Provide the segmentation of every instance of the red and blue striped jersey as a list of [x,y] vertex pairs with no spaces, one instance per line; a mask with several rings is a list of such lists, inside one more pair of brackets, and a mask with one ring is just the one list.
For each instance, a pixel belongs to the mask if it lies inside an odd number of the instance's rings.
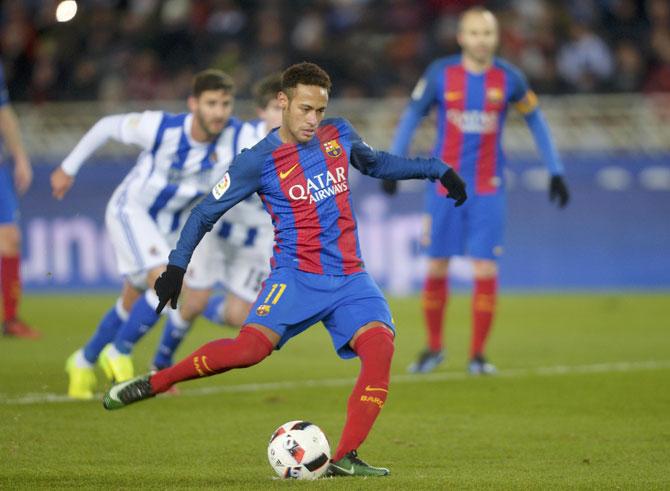
[[537,98],[520,71],[502,59],[495,58],[491,67],[482,73],[470,73],[463,67],[461,54],[437,60],[431,64],[413,91],[412,99],[399,124],[391,151],[401,155],[406,154],[415,128],[432,107],[437,107],[437,137],[433,154],[452,166],[467,183],[468,191],[478,195],[493,194],[502,188],[503,172],[505,161],[501,143],[504,123],[510,103],[525,116],[543,158],[552,174],[563,174],[560,160],[551,140],[546,123],[538,108]]
[[398,179],[424,178],[434,180],[448,169],[437,159],[409,159],[374,150],[362,140],[347,120],[339,118],[324,120],[311,140],[305,144],[282,143],[276,129],[252,148],[243,152],[235,159],[228,172],[212,191],[193,211],[182,232],[176,248],[170,255],[170,263],[185,269],[198,242],[220,216],[237,203],[255,192],[259,194],[267,212],[271,215],[275,231],[275,243],[272,267],[289,267],[316,274],[347,275],[362,271],[363,265],[357,233],[357,225],[352,205],[349,178],[349,163],[364,174],[379,178]]

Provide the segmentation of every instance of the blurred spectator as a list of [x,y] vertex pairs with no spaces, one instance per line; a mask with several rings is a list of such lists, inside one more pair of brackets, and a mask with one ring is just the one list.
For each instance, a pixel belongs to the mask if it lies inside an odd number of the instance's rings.
[[291,63],[307,59],[323,65],[334,80],[334,96],[367,97],[406,94],[431,59],[457,52],[456,29],[459,12],[473,4],[485,4],[495,10],[501,22],[501,54],[522,68],[538,92],[595,91],[664,90],[668,62],[664,38],[670,31],[670,0],[423,0],[265,0],[261,3],[238,0],[99,0],[79,3],[79,11],[72,21],[63,25],[55,23],[56,0],[5,0],[0,6],[0,54],[5,62],[7,84],[15,100],[44,101],[133,98],[150,99],[182,97],[188,75],[207,66],[216,66],[236,77],[239,97],[248,97],[252,81]]
[[613,73],[614,67],[611,51],[603,40],[594,33],[585,23],[575,23],[569,27],[569,40],[559,51],[557,63],[559,73],[572,89],[582,92],[590,92],[604,86]]
[[662,27],[658,27],[652,32],[651,39],[651,45],[653,52],[653,58],[654,64],[644,88],[646,92],[670,92],[670,31]]
[[617,92],[634,92],[639,91],[642,87],[646,68],[644,60],[636,44],[629,40],[623,40],[617,44],[615,53],[616,67],[616,74],[613,78],[612,85],[612,89]]

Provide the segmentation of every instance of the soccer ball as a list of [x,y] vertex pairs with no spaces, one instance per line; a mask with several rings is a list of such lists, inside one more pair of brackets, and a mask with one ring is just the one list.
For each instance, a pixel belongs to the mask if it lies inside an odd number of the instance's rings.
[[330,458],[330,448],[327,438],[320,428],[310,422],[297,420],[283,424],[272,434],[268,447],[268,459],[272,467],[281,478],[289,479],[310,480],[316,479],[323,475],[329,466]]

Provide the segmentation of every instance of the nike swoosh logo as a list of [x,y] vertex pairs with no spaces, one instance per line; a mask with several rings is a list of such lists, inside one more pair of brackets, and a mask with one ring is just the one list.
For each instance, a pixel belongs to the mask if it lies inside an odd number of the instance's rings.
[[352,475],[354,475],[354,470],[353,465],[350,469],[346,469],[332,463],[331,462],[331,466],[332,466],[347,474]]
[[379,391],[388,393],[388,391],[387,389],[371,387],[372,386],[367,385],[365,389],[365,391],[371,391],[369,392],[375,391]]
[[281,172],[280,171],[279,176],[282,181],[284,179],[289,176],[288,175],[292,173],[293,171],[299,164],[295,163],[297,164],[294,165],[286,171]]

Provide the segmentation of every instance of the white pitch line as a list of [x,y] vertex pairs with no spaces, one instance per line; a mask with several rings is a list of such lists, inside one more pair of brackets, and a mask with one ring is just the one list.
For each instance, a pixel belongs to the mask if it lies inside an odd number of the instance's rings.
[[[545,367],[525,368],[513,368],[501,370],[493,378],[516,378],[538,376],[558,376],[563,375],[661,370],[670,369],[670,360],[654,360],[650,361],[616,362],[583,365],[561,365]],[[242,384],[226,386],[213,386],[180,390],[180,396],[192,397],[228,393],[237,393],[329,387],[342,387],[353,386],[355,378],[330,378],[328,379],[312,379],[277,382]],[[0,405],[18,405],[81,402],[60,393],[30,393],[17,397],[0,393]],[[408,374],[392,375],[391,384],[442,382],[440,381],[476,379],[464,372],[438,372],[429,374],[417,375]],[[101,394],[96,398],[101,400]]]

